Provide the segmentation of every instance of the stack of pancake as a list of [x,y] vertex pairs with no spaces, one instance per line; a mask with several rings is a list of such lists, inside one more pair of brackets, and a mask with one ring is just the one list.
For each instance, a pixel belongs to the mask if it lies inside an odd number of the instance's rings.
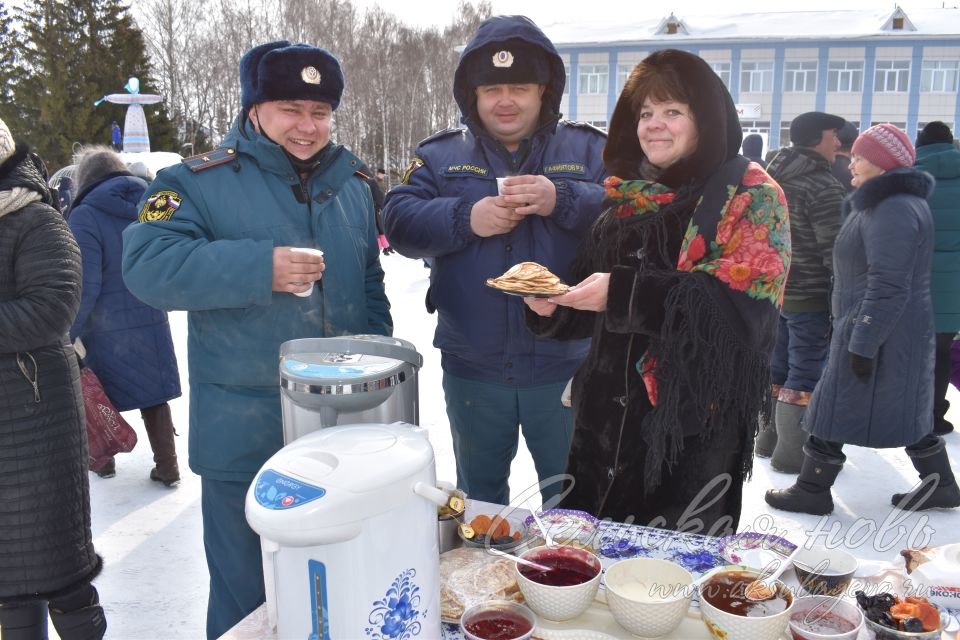
[[561,282],[560,278],[553,274],[545,267],[535,262],[522,262],[512,267],[502,275],[496,278],[486,279],[487,286],[511,293],[535,295],[560,295],[568,291],[569,286]]

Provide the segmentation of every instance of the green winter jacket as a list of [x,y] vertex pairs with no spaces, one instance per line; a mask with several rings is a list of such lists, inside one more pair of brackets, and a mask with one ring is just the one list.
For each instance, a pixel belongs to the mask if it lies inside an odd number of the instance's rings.
[[936,181],[935,190],[928,200],[933,215],[935,231],[931,286],[935,317],[936,333],[951,333],[960,331],[960,150],[948,143],[938,143],[918,147],[916,167],[932,174]]

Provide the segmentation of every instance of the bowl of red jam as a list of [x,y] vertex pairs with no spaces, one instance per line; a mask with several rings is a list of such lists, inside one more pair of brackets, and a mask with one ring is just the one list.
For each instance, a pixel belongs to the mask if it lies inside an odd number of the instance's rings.
[[723,567],[713,572],[700,587],[700,601],[701,615],[712,636],[718,638],[761,640],[779,640],[786,630],[795,602],[793,595],[782,581],[776,581],[774,593],[766,598],[755,600],[747,597],[747,588],[762,576],[759,572],[738,567]]
[[508,601],[487,601],[470,607],[464,611],[459,622],[465,640],[527,640],[531,637],[536,626],[536,617],[530,609],[519,603]]
[[855,603],[835,597],[826,596],[797,597],[788,625],[792,640],[856,640],[863,625],[864,616]]
[[526,551],[519,557],[541,565],[541,570],[520,563],[516,563],[517,581],[528,606],[539,616],[554,621],[563,621],[575,618],[585,612],[595,598],[600,583],[601,567],[600,559],[594,554],[581,548],[566,546],[539,546]]

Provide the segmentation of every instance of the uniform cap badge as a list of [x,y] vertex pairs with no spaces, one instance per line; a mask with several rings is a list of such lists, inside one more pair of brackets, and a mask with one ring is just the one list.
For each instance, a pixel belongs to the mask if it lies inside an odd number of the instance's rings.
[[318,70],[313,66],[307,66],[302,69],[301,74],[301,78],[305,83],[317,85],[321,84],[321,76]]
[[494,67],[501,68],[509,68],[513,65],[514,57],[510,51],[503,50],[493,54],[492,60]]

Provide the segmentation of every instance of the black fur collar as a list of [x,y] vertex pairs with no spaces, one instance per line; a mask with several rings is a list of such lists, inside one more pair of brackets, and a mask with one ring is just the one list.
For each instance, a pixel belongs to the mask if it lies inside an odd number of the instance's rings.
[[927,198],[934,189],[935,181],[928,173],[911,168],[903,168],[889,171],[869,180],[849,195],[844,203],[844,209],[845,213],[853,209],[863,210],[872,208],[887,198],[896,195],[903,194],[912,195],[922,198]]
[[0,165],[0,179],[1,179],[11,172],[17,165],[26,158],[30,150],[29,146],[18,141],[15,146],[14,154],[1,164]]

